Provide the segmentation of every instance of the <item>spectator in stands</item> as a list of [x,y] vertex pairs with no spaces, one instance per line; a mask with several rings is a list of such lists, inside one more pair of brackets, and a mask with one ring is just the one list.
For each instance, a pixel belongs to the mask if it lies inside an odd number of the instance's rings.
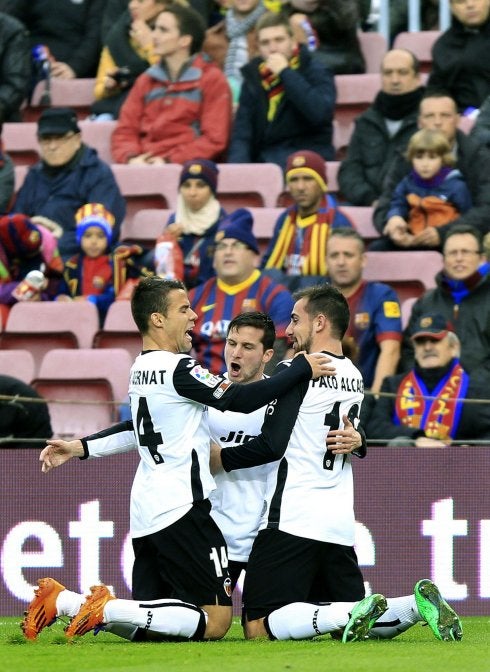
[[330,283],[342,292],[348,303],[350,311],[350,322],[344,340],[354,342],[353,352],[358,351],[353,361],[362,373],[365,386],[374,393],[379,392],[384,377],[395,374],[399,359],[402,334],[400,304],[395,291],[384,283],[364,281],[362,275],[366,261],[365,246],[362,238],[354,229],[341,227],[332,229],[327,244],[327,260]]
[[104,322],[107,311],[112,302],[117,298],[128,280],[149,275],[150,271],[143,269],[141,263],[144,251],[139,245],[120,245],[110,254],[114,217],[101,203],[90,203],[80,207],[75,216],[77,241],[81,251],[65,262],[64,276],[66,285],[62,293],[57,296],[57,300],[88,301],[95,304],[98,309],[101,327]]
[[253,223],[252,216],[248,210],[241,208],[227,216],[221,223],[215,238],[214,268],[217,276],[191,290],[189,296],[193,310],[198,314],[193,332],[193,341],[196,355],[203,366],[215,372],[224,372],[226,368],[223,352],[228,325],[232,319],[242,312],[253,311],[260,311],[268,314],[275,324],[277,337],[274,347],[275,355],[272,366],[282,359],[286,349],[285,329],[289,322],[293,303],[292,296],[284,286],[276,283],[257,269],[259,250],[257,241],[252,231]]
[[103,40],[103,47],[99,63],[94,91],[96,101],[92,106],[90,113],[101,120],[115,119],[136,78],[160,59],[153,50],[153,30],[156,17],[170,2],[166,0],[131,0],[127,8],[119,17]]
[[490,92],[490,78],[488,68],[488,47],[490,39],[490,0],[450,0],[450,6],[453,17],[452,26],[441,35],[432,48],[432,68],[428,83],[429,87],[442,87],[448,90],[455,101],[460,112],[470,114],[476,109],[479,109]]
[[244,80],[234,123],[228,160],[235,163],[266,162],[278,163],[284,170],[289,154],[303,148],[316,151],[325,161],[335,158],[332,143],[332,123],[335,101],[335,87],[331,72],[313,57],[304,45],[299,46],[293,36],[287,17],[272,13],[266,13],[258,20],[256,30],[259,56],[243,67]]
[[14,196],[15,178],[14,165],[12,160],[8,154],[3,150],[3,143],[0,137],[0,216],[9,210]]
[[151,67],[136,80],[120,112],[118,124],[112,136],[112,152],[115,161],[119,163],[153,164],[180,163],[196,158],[216,159],[227,149],[231,125],[231,98],[229,86],[223,73],[200,53],[206,28],[201,17],[194,9],[173,4],[157,16],[154,33],[154,52],[162,59],[159,64]]
[[[0,394],[11,398],[0,400],[0,448],[30,447],[35,448],[41,448],[45,446],[45,441],[52,437],[51,421],[47,404],[40,401],[42,397],[29,385],[14,377],[0,374]],[[24,442],[19,439],[29,439]],[[31,399],[35,400],[31,402],[26,399]],[[38,439],[36,442],[31,439]]]
[[38,122],[38,137],[40,149],[41,161],[30,168],[14,203],[13,212],[25,214],[36,219],[40,216],[61,226],[63,232],[59,242],[59,249],[64,260],[77,253],[79,249],[76,238],[75,212],[83,205],[92,202],[102,203],[114,216],[113,241],[117,241],[121,224],[125,214],[125,203],[110,167],[99,159],[95,150],[83,144],[75,112],[69,108],[51,108],[43,111]]
[[24,26],[16,19],[1,11],[0,14],[0,126],[5,122],[21,120],[19,109],[27,96],[30,84],[31,74],[31,60],[27,32]]
[[285,175],[287,186],[294,204],[285,210],[279,217],[275,225],[273,235],[262,260],[262,268],[275,279],[286,284],[291,291],[308,285],[322,283],[327,275],[326,242],[333,228],[341,226],[351,227],[352,223],[337,207],[336,200],[327,193],[327,178],[325,160],[318,154],[305,149],[291,154],[288,158]]
[[490,148],[490,94],[485,100],[482,105],[479,113],[470,132],[470,136],[480,144],[482,144],[489,148]]
[[381,67],[381,88],[372,105],[355,120],[355,127],[348,145],[347,154],[340,167],[338,175],[339,186],[343,197],[352,205],[361,206],[374,206],[379,198],[386,173],[396,151],[405,149],[410,137],[417,129],[418,107],[424,90],[421,85],[418,60],[409,50],[395,49],[387,52],[383,59]]
[[228,43],[223,69],[234,94],[234,101],[238,100],[243,77],[240,69],[257,55],[256,34],[255,29],[258,19],[267,11],[262,0],[231,0],[225,16],[225,33]]
[[219,170],[214,162],[203,159],[197,159],[185,163],[182,169],[176,211],[171,214],[165,230],[172,234],[178,241],[183,254],[184,268],[184,283],[188,289],[203,283],[215,275],[213,267],[213,259],[215,243],[214,239],[219,225],[226,215],[225,211],[220,205],[216,197],[217,183]]
[[373,243],[372,250],[395,249],[393,248],[416,250],[424,248],[423,237],[428,227],[437,227],[446,225],[471,208],[471,196],[459,170],[453,168],[455,161],[449,142],[441,131],[421,129],[410,138],[406,156],[412,167],[410,174],[402,179],[395,189],[387,216],[387,226],[392,233],[390,237],[381,238]]
[[401,371],[407,371],[413,364],[413,346],[410,337],[422,315],[436,313],[443,315],[446,320],[452,323],[461,343],[461,364],[470,373],[486,368],[487,376],[490,369],[490,284],[489,265],[484,254],[480,232],[467,225],[461,224],[452,226],[444,241],[443,252],[443,270],[436,275],[436,287],[428,291],[415,302],[403,339]]
[[56,235],[43,225],[36,224],[23,214],[0,216],[0,308],[1,322],[5,324],[10,306],[19,301],[52,300],[58,293],[63,270],[63,264],[58,250]]
[[358,37],[358,31],[360,23],[360,10],[358,0],[300,0],[290,0],[289,6],[290,18],[296,37],[301,44],[306,44],[311,51],[315,51],[316,57],[335,74],[356,74],[365,72],[365,63]]
[[61,3],[57,0],[15,0],[11,13],[23,23],[29,32],[30,46],[45,45],[49,50],[51,56],[50,73],[53,77],[66,79],[94,77],[100,54],[100,23],[106,0],[86,0],[82,2],[71,2]]
[[[487,148],[481,146],[458,129],[459,117],[454,99],[446,91],[428,90],[420,102],[418,123],[421,128],[441,131],[449,142],[456,159],[455,167],[460,171],[470,192],[473,207],[453,222],[436,228],[430,227],[423,232],[419,241],[424,247],[436,249],[440,248],[447,232],[454,223],[467,223],[485,233],[489,230],[490,216],[490,154]],[[395,187],[411,170],[410,164],[401,152],[397,152],[390,165],[385,178],[381,195],[373,217],[374,225],[380,233],[392,239],[393,231],[387,224],[387,215]],[[369,248],[375,250],[376,240]]]
[[451,445],[453,441],[490,440],[490,403],[475,405],[464,401],[475,399],[490,399],[488,388],[488,374],[484,375],[476,371],[469,375],[460,363],[460,340],[443,315],[423,312],[412,326],[411,339],[415,352],[415,365],[409,372],[385,378],[380,392],[390,396],[380,395],[375,402],[367,424],[367,433],[371,439],[401,445],[413,445],[423,448],[445,447]]

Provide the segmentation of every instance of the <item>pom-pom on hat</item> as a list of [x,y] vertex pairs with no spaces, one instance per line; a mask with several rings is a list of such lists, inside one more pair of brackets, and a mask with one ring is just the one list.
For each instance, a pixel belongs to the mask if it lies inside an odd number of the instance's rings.
[[103,230],[107,238],[108,244],[112,242],[112,230],[115,220],[114,216],[100,203],[89,203],[79,208],[75,214],[77,243],[79,244],[84,233],[87,229],[93,226],[97,226]]
[[257,254],[259,254],[259,250],[257,241],[252,231],[253,225],[253,219],[251,213],[246,208],[240,208],[235,211],[222,220],[215,237],[215,244],[226,238],[232,238],[244,243]]
[[64,135],[70,132],[80,133],[80,129],[77,122],[77,117],[75,111],[70,108],[48,108],[43,111],[38,121],[37,134],[41,137],[45,135]]
[[179,186],[188,179],[200,179],[207,183],[213,193],[216,194],[217,188],[217,182],[219,170],[216,164],[212,161],[204,159],[195,159],[184,163],[180,177]]
[[320,155],[315,152],[308,150],[301,150],[290,155],[287,160],[286,171],[286,183],[294,175],[300,172],[310,174],[317,181],[323,192],[327,192],[327,177],[325,159]]
[[37,226],[24,214],[11,214],[0,217],[0,243],[9,257],[22,256],[31,256],[39,253],[41,247],[42,241],[41,233]]
[[447,335],[449,331],[453,332],[454,330],[453,326],[449,323],[443,315],[435,313],[423,314],[417,321],[412,330],[411,340],[414,340],[423,337],[429,337],[438,340],[442,340]]

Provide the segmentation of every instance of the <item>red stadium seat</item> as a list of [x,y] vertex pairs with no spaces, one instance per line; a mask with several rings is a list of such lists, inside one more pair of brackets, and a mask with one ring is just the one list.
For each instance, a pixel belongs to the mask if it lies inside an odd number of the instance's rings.
[[368,32],[358,31],[358,38],[366,66],[366,73],[379,73],[384,55],[388,49],[386,38],[381,33],[373,32]]
[[109,348],[122,348],[126,350],[133,359],[141,350],[141,337],[132,317],[130,303],[131,302],[122,300],[113,302],[108,310],[102,330],[100,330],[95,334],[93,342],[93,347],[98,349]]
[[97,150],[99,158],[109,164],[112,164],[111,143],[112,134],[117,124],[117,121],[82,121],[79,125],[81,130],[83,142],[89,146]]
[[182,168],[179,164],[149,165],[138,165],[112,164],[111,167],[122,194],[125,198],[127,204],[126,219],[130,222],[138,211],[142,209],[165,208],[175,208],[177,199],[180,175]]
[[370,207],[341,205],[339,208],[344,214],[350,218],[356,230],[362,237],[367,244],[381,235],[374,226],[373,219],[374,208]]
[[124,401],[127,395],[130,368],[132,361],[127,351],[123,349],[100,350],[88,349],[71,350],[55,349],[48,352],[43,359],[38,376],[31,384],[47,401],[54,435],[64,437],[78,437],[99,431],[118,421],[118,404]]
[[335,81],[337,96],[334,118],[341,128],[349,128],[359,114],[366,110],[373,101],[381,87],[381,76],[379,72],[354,75],[335,75]]
[[147,209],[139,210],[131,220],[125,220],[122,226],[120,240],[125,241],[135,242],[148,246],[153,246],[157,238],[162,232],[167,223],[169,217],[172,212],[170,209]]
[[20,302],[13,305],[3,332],[0,335],[0,349],[4,350],[21,349],[27,349],[32,353],[37,370],[45,354],[53,348],[90,348],[95,334],[99,327],[99,318],[96,306],[91,302]]
[[368,252],[366,265],[363,275],[366,280],[384,282],[393,287],[397,293],[401,303],[408,298],[421,296],[426,290],[435,287],[435,276],[442,268],[443,262],[442,255],[435,251],[414,251]]
[[0,350],[0,375],[7,375],[18,379],[28,384],[33,380],[35,373],[35,365],[34,358],[31,352],[25,349],[14,349],[10,350]]
[[402,328],[405,329],[408,324],[410,319],[413,306],[416,301],[418,297],[409,297],[402,302],[401,306],[401,310]]
[[[70,107],[75,110],[79,119],[83,119],[89,114],[91,105],[94,101],[94,92],[95,78],[80,78],[68,80],[69,79],[51,78],[50,85],[50,89],[51,107]],[[46,88],[46,81],[41,81],[35,87],[30,105],[27,106],[21,110],[23,121],[36,121],[45,107],[42,104],[42,98]]]
[[421,71],[425,73],[429,73],[432,66],[432,48],[434,43],[443,32],[435,30],[433,31],[402,32],[396,35],[393,44],[393,49],[406,49],[412,52],[418,59],[421,65]]
[[224,208],[230,212],[241,207],[274,207],[283,188],[284,180],[282,170],[278,165],[271,163],[245,164],[233,164],[219,164],[218,187],[217,197]]

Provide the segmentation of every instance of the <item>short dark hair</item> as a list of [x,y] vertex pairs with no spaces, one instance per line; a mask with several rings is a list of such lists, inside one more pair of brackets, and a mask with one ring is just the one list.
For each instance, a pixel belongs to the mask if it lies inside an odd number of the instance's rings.
[[442,88],[437,87],[429,87],[425,89],[425,90],[420,100],[419,105],[419,111],[420,111],[422,104],[426,99],[433,98],[448,98],[452,100],[454,104],[456,111],[458,111],[457,103],[453,95],[447,90]]
[[273,348],[274,342],[276,338],[275,326],[272,320],[267,314],[257,311],[243,312],[233,318],[229,324],[227,331],[227,337],[232,330],[237,330],[243,327],[253,327],[263,331],[263,335],[260,341],[263,345],[264,351]]
[[307,287],[296,292],[293,295],[294,300],[297,301],[303,298],[307,301],[305,308],[308,315],[312,318],[319,314],[323,314],[329,321],[331,325],[332,335],[339,340],[342,340],[349,325],[350,317],[350,311],[347,301],[341,292],[331,285],[326,284]]
[[334,237],[345,238],[350,238],[356,240],[359,244],[362,253],[366,252],[365,251],[365,243],[361,235],[353,228],[344,226],[342,227],[336,227],[331,230],[329,237],[327,240],[327,247],[329,239]]
[[144,335],[148,333],[149,321],[150,315],[156,312],[166,316],[168,309],[170,292],[174,290],[187,290],[181,281],[175,280],[168,280],[157,277],[143,278],[135,288],[131,300],[131,309],[132,315],[140,333]]
[[203,17],[195,9],[175,3],[171,3],[161,13],[167,12],[173,14],[176,20],[179,30],[180,36],[188,35],[192,38],[190,50],[191,55],[201,51],[204,42],[206,29],[205,23]]
[[450,227],[444,237],[444,241],[443,248],[444,249],[445,244],[449,238],[455,235],[468,234],[474,237],[478,244],[478,251],[480,254],[484,254],[483,239],[482,233],[479,230],[472,226],[468,224],[460,223],[462,224],[456,224]]
[[257,21],[255,27],[255,31],[258,35],[259,31],[265,28],[284,26],[287,32],[292,38],[293,32],[288,15],[283,12],[276,12],[268,11],[261,15]]

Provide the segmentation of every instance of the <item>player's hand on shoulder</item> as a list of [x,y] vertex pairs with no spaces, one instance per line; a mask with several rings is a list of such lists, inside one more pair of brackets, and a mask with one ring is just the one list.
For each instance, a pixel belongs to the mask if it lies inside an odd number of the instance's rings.
[[78,440],[67,441],[59,439],[50,439],[47,443],[46,447],[41,451],[39,459],[42,464],[42,472],[46,473],[52,469],[60,466],[73,457],[83,457],[84,451],[82,442]]
[[334,376],[336,373],[336,368],[332,365],[332,361],[328,356],[323,353],[315,353],[307,354],[305,351],[297,353],[297,355],[303,354],[308,362],[312,370],[311,378],[316,379],[325,376]]

